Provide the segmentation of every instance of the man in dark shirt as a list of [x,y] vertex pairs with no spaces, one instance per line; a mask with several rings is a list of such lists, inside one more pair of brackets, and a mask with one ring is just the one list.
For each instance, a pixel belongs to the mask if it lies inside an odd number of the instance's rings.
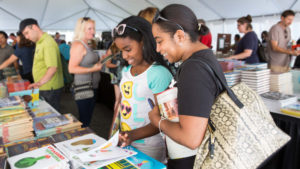
[[[7,59],[11,56],[10,55],[14,53],[13,47],[9,46],[7,43],[8,36],[5,31],[0,31],[0,65]],[[3,79],[2,73],[2,69],[0,72],[0,80]]]

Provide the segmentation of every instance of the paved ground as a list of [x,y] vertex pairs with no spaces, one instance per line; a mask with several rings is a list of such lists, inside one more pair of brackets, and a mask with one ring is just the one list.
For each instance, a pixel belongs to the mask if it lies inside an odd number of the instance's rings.
[[[107,139],[108,137],[108,135],[111,124],[113,113],[113,111],[103,104],[98,102],[97,101],[95,108],[90,127],[92,130],[96,132],[96,134],[102,137]],[[61,103],[61,112],[59,112],[63,114],[67,113],[71,113],[77,117],[78,119],[78,113],[76,104],[71,94],[72,93],[64,93],[62,94]]]

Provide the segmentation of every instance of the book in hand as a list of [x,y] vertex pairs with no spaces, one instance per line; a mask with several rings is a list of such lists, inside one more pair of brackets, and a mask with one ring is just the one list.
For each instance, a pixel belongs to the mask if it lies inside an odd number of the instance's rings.
[[166,90],[158,94],[157,97],[158,106],[162,117],[166,118],[171,121],[178,122],[178,113],[177,96],[177,88],[175,87]]
[[[171,121],[175,122],[179,122],[178,113],[177,93],[178,92],[176,87],[165,90],[157,95],[157,100],[159,108],[162,118],[166,118]],[[171,159],[174,159],[187,157],[195,155],[197,151],[197,149],[193,150],[179,144],[172,140],[170,137],[166,136],[166,143],[168,150],[168,154]]]
[[45,147],[41,148],[21,154],[11,157],[7,158],[10,165],[11,169],[18,169],[22,168],[33,169],[40,169],[65,168],[69,168],[68,159],[62,154],[54,147],[50,145],[50,146]]

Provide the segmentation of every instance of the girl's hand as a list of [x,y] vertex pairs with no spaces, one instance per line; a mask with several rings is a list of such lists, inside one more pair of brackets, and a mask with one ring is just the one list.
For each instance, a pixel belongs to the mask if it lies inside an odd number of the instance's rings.
[[134,141],[132,137],[132,133],[129,131],[125,131],[127,132],[120,132],[119,135],[119,143],[120,147],[125,147],[129,145]]

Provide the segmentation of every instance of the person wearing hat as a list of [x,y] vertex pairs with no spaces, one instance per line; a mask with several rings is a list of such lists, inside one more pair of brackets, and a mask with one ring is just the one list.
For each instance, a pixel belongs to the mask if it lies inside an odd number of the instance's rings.
[[29,88],[39,88],[40,92],[40,96],[44,97],[47,102],[58,111],[60,110],[60,96],[64,85],[62,68],[60,54],[58,46],[54,39],[49,35],[41,30],[36,20],[31,18],[28,18],[21,21],[19,27],[20,31],[25,37],[25,38],[30,40],[36,43],[36,47],[34,57],[32,72],[34,80],[34,83],[29,86]]

